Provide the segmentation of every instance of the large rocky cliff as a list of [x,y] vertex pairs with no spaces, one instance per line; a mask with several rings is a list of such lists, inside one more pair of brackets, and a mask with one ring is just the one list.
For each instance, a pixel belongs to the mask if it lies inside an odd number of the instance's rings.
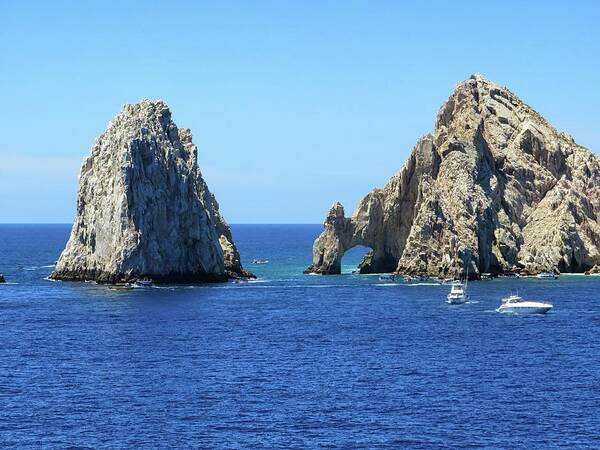
[[468,267],[470,277],[477,277],[480,273],[516,271],[534,274],[542,271],[583,272],[600,263],[600,162],[596,156],[575,142],[572,137],[555,129],[542,117],[507,89],[474,74],[470,79],[461,82],[439,111],[433,132],[418,141],[404,167],[382,189],[375,189],[362,200],[351,218],[346,218],[342,204],[336,203],[328,214],[323,232],[313,245],[313,265],[306,270],[311,273],[339,274],[343,252],[359,244],[372,248],[359,267],[362,273],[395,271],[404,274],[425,274],[433,276],[450,276],[464,273]]
[[172,120],[168,106],[161,101],[144,101],[138,104],[126,105],[92,147],[91,155],[84,161],[80,173],[76,217],[69,240],[50,278],[58,280],[95,280],[101,282],[119,282],[147,276],[158,282],[191,282],[224,281],[229,277],[251,275],[244,271],[229,228],[219,212],[218,205],[202,177],[197,164],[197,150],[189,130],[178,128]]

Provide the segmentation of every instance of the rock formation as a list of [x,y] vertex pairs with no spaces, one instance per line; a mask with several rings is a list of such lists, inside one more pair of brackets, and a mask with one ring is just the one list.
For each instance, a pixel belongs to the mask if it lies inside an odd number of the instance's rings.
[[0,274],[0,283],[4,283],[6,282],[5,278],[3,274]]
[[585,272],[585,275],[600,275],[600,265],[595,265],[595,266]]
[[471,277],[478,277],[480,273],[517,271],[534,274],[544,271],[583,272],[600,263],[600,162],[596,156],[575,142],[572,137],[555,129],[542,117],[508,90],[478,75],[473,75],[470,79],[461,82],[439,111],[433,132],[418,141],[404,167],[382,189],[375,189],[362,200],[351,218],[345,218],[343,206],[337,202],[329,212],[323,232],[313,245],[313,263],[306,272],[326,274],[340,273],[341,259],[346,250],[358,244],[372,248],[359,267],[362,273],[395,271],[402,274],[420,274],[434,276],[450,276],[465,273],[467,266]]
[[192,282],[225,281],[229,277],[251,275],[244,272],[228,226],[219,212],[217,203],[202,177],[197,165],[197,148],[192,142],[191,132],[187,129],[179,129],[172,120],[168,106],[161,101],[144,101],[138,104],[126,105],[92,147],[91,155],[83,162],[80,175],[76,217],[69,240],[50,278],[58,280],[91,280],[114,283],[148,276],[157,282]]

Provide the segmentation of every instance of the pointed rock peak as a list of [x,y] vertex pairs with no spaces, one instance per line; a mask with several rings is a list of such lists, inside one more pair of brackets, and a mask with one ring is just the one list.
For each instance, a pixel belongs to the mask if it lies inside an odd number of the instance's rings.
[[170,114],[170,109],[167,103],[160,99],[153,100],[149,99],[143,99],[137,103],[128,103],[124,104],[122,110],[120,114],[127,113],[137,113],[141,112],[150,113],[160,113],[169,112]]
[[494,82],[492,82],[481,74],[482,73],[473,73],[469,78],[469,80],[481,81],[483,82],[492,83]]
[[337,210],[341,209],[342,211],[344,210],[344,206],[340,203],[342,202],[336,201],[332,206],[331,210]]
[[159,282],[184,282],[225,281],[228,276],[251,276],[243,270],[229,227],[218,211],[218,205],[203,179],[197,166],[196,149],[189,129],[180,130],[172,120],[169,108],[162,100],[143,100],[136,104],[127,104],[111,122],[107,130],[98,138],[82,168],[78,193],[77,214],[70,238],[50,278],[61,280],[91,280],[114,283],[147,277]]
[[334,225],[343,223],[346,219],[345,218],[345,213],[343,205],[339,202],[335,202],[332,206],[329,211],[325,221],[325,225],[329,224]]
[[344,206],[339,202],[335,202],[330,209],[328,216],[328,218],[331,218],[344,217],[345,212],[344,210]]
[[130,104],[124,104],[122,109],[117,116],[111,123],[114,124],[118,124],[127,123],[132,120],[136,122],[140,122],[144,123],[151,121],[158,120],[162,126],[166,128],[170,124],[172,123],[172,115],[169,106],[162,100],[158,99],[156,100],[144,99],[138,103]]

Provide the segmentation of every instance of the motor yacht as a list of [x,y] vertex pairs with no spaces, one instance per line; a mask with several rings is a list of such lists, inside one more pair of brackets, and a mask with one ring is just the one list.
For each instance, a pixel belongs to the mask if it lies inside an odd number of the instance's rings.
[[552,304],[533,301],[528,301],[517,295],[511,295],[502,299],[501,306],[495,311],[502,313],[532,314],[545,314],[553,308]]
[[452,282],[450,293],[447,296],[447,303],[452,304],[460,304],[465,303],[468,299],[466,292],[467,282],[463,282],[459,280],[456,280]]

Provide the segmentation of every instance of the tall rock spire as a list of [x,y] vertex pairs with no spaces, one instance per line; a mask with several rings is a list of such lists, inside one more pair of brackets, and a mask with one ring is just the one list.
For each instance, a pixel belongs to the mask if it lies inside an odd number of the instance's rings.
[[228,242],[225,252],[238,254],[228,227],[219,213],[217,204],[201,176],[197,163],[197,147],[193,144],[190,130],[178,128],[172,120],[170,110],[164,102],[145,100],[138,104],[127,105],[110,123],[107,129],[96,141],[89,156],[82,165],[77,200],[77,214],[68,243],[50,277],[57,280],[95,280],[101,282],[120,282],[142,277],[150,277],[158,282],[191,282],[224,281],[230,276],[243,275],[241,264],[234,267],[225,265],[226,256],[219,242],[223,234]]

